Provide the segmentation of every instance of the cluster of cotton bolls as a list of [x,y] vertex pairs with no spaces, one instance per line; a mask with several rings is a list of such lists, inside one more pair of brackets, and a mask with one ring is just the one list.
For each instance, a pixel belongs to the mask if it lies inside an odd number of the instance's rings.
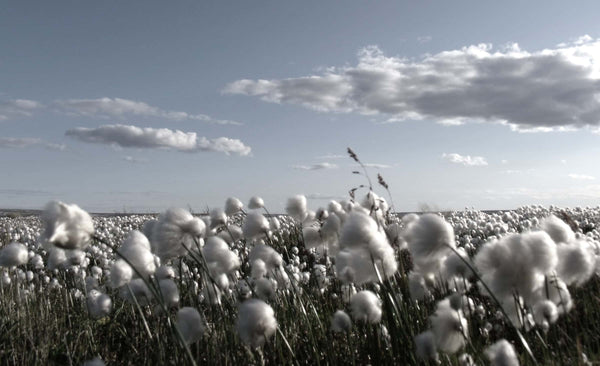
[[[406,301],[405,307],[432,308],[414,340],[417,353],[422,358],[439,360],[438,352],[456,354],[468,345],[473,317],[485,318],[499,310],[510,324],[518,328],[547,330],[574,307],[571,289],[583,285],[600,270],[600,234],[595,226],[600,220],[599,208],[566,208],[527,206],[514,211],[486,212],[471,210],[441,214],[407,214],[401,217],[392,214],[385,199],[370,190],[362,199],[330,202],[312,212],[305,196],[290,197],[285,207],[287,215],[270,215],[262,198],[252,196],[246,207],[238,198],[228,197],[223,207],[210,209],[203,215],[195,215],[184,209],[174,208],[157,215],[91,216],[79,207],[59,202],[50,202],[40,217],[0,218],[0,287],[17,289],[24,298],[44,291],[65,290],[85,307],[90,318],[99,319],[112,316],[113,309],[124,301],[145,309],[141,313],[162,316],[177,315],[173,322],[182,341],[189,345],[197,342],[216,326],[207,322],[203,308],[237,309],[235,328],[242,342],[252,348],[261,347],[278,331],[276,309],[308,294],[314,299],[334,300],[330,328],[334,332],[351,332],[373,326],[382,334],[386,333],[384,311],[396,306],[395,301]],[[509,342],[501,340],[484,351],[493,364],[518,364],[515,350]],[[411,298],[403,299],[399,290],[390,301],[389,286],[405,279]],[[463,354],[459,359],[472,365],[471,355]],[[403,255],[410,256],[410,264],[402,260]]]

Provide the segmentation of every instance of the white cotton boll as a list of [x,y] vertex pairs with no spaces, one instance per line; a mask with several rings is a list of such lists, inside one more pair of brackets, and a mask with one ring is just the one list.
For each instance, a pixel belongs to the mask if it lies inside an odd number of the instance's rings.
[[18,243],[14,242],[5,246],[0,249],[0,267],[10,267],[22,265],[26,264],[29,260],[28,251],[25,245]]
[[415,265],[423,269],[431,266],[432,263],[437,264],[441,258],[445,257],[452,250],[449,248],[455,248],[455,236],[452,226],[441,217],[433,214],[424,214],[410,224],[407,229],[405,236],[409,250],[415,263]]
[[254,197],[251,197],[248,204],[248,208],[251,209],[260,209],[264,207],[264,200],[260,197],[256,196],[252,196]]
[[231,273],[240,267],[241,263],[239,257],[229,249],[229,247],[225,241],[219,237],[214,236],[208,238],[202,249],[202,252],[206,261],[215,274]]
[[163,279],[159,281],[159,286],[160,294],[165,305],[169,308],[177,307],[179,303],[180,298],[179,291],[175,282],[171,279]]
[[273,277],[277,283],[277,287],[284,289],[289,288],[291,282],[290,281],[289,277],[284,268],[282,264],[280,266],[276,268],[272,271]]
[[229,224],[231,225],[227,225],[227,229],[222,231],[218,233],[218,236],[227,242],[227,243],[231,244],[243,238],[244,237],[242,229],[238,226]]
[[42,256],[38,254],[36,254],[31,258],[30,262],[33,267],[38,270],[43,268],[44,266],[44,262]]
[[82,249],[88,246],[91,238],[94,232],[93,222],[89,214],[73,203],[71,205],[56,201],[51,201],[46,205],[41,217],[45,229],[41,237],[44,242],[65,249]]
[[181,209],[170,209],[160,215],[157,223],[154,224],[152,238],[152,250],[164,263],[171,259],[186,255],[191,251],[196,249],[196,243],[206,234],[206,224],[201,219],[193,217],[187,210]]
[[253,279],[257,280],[267,275],[268,272],[267,267],[265,263],[262,259],[257,259],[251,262],[251,275]]
[[255,299],[248,299],[239,306],[238,317],[236,327],[241,340],[253,348],[261,347],[265,343],[267,339],[274,335],[277,328],[277,322],[275,318],[273,308],[261,300]]
[[332,317],[331,326],[332,331],[337,333],[342,332],[348,332],[352,326],[352,322],[348,314],[342,310],[337,310]]
[[519,362],[518,357],[512,344],[510,344],[507,340],[503,339],[486,348],[484,351],[485,356],[490,360],[492,366],[519,366]]
[[[118,250],[119,254],[126,258],[142,277],[146,278],[155,272],[156,266],[152,252],[150,250],[150,244],[147,238],[139,231],[132,230],[122,245]],[[134,274],[139,274],[134,271]]]
[[307,209],[307,201],[305,196],[301,195],[295,195],[297,196],[290,197],[287,202],[285,210],[288,215],[295,219],[299,221],[304,221],[308,214]]
[[261,259],[265,263],[266,267],[269,272],[282,265],[283,260],[280,254],[271,247],[267,245],[263,244],[256,244],[249,254],[248,259],[252,264],[256,259]]
[[363,290],[352,296],[350,303],[352,311],[352,317],[358,322],[379,323],[382,315],[381,300],[372,292],[367,290]]
[[243,203],[238,199],[234,197],[230,197],[226,200],[225,207],[225,212],[227,216],[229,216],[241,211],[243,208]]
[[189,345],[194,343],[201,339],[205,331],[204,323],[200,314],[196,308],[190,307],[182,307],[177,313],[176,325],[181,335],[184,342]]
[[211,224],[210,226],[211,228],[215,228],[222,225],[225,225],[228,221],[226,213],[222,209],[218,208],[214,208],[209,212]]
[[572,241],[575,239],[575,235],[569,225],[567,225],[564,221],[553,215],[550,215],[542,221],[541,225],[541,229],[550,235],[550,236],[555,243],[567,243]]
[[103,360],[101,358],[97,357],[96,358],[89,360],[85,361],[82,366],[105,366],[105,364]]
[[594,253],[592,249],[588,243],[584,241],[575,241],[568,244],[559,245],[557,248],[558,256],[559,260],[557,268],[557,275],[568,285],[574,284],[580,286],[587,282],[594,273],[595,269],[596,261]]
[[438,355],[434,338],[434,334],[430,331],[426,331],[417,335],[414,339],[416,350],[416,355],[421,359],[426,361],[431,360],[438,361]]
[[536,303],[533,307],[533,313],[534,319],[536,324],[543,325],[545,321],[549,324],[555,323],[557,320],[559,315],[557,306],[553,302],[549,300],[541,300]]
[[548,234],[542,231],[537,231],[524,234],[521,235],[524,247],[531,251],[529,265],[533,266],[541,273],[545,274],[551,272],[557,265],[558,261],[556,245]]
[[251,211],[246,217],[243,224],[242,229],[244,235],[247,240],[253,240],[262,237],[266,236],[269,230],[270,226],[268,220],[258,211]]
[[93,289],[94,290],[89,291],[87,297],[87,306],[90,316],[94,319],[99,319],[109,315],[112,309],[112,301],[110,297],[106,294],[104,294],[97,290]]
[[452,354],[465,346],[468,335],[468,326],[467,321],[461,310],[456,310],[452,308],[449,299],[445,299],[438,303],[434,314],[430,318],[432,330],[437,348],[444,352]]
[[114,262],[111,267],[110,274],[110,279],[111,287],[116,289],[121,287],[126,284],[130,282],[133,276],[133,270],[124,260],[120,259]]
[[417,214],[413,213],[409,213],[409,214],[404,215],[401,220],[404,225],[407,226],[411,223],[419,219],[419,217]]
[[47,266],[49,270],[52,270],[57,269],[63,266],[67,261],[67,256],[65,250],[62,249],[57,247],[55,247],[50,250],[48,258]]
[[[492,241],[483,245],[475,257],[474,262],[482,277],[483,282],[485,282],[496,297],[501,298],[512,297],[515,291],[524,298],[528,303],[532,303],[532,297],[537,289],[543,285],[545,275],[553,271],[557,262],[556,247],[546,233],[542,232],[518,234],[508,235],[499,240]],[[487,290],[482,288],[482,293],[487,294]]]

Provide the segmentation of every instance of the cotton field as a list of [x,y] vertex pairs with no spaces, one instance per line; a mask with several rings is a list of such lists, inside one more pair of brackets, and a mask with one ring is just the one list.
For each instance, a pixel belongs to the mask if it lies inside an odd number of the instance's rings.
[[[484,212],[473,210],[440,213],[394,214],[390,202],[373,189],[352,190],[348,201],[332,201],[312,212],[304,195],[291,196],[287,202],[285,215],[270,215],[265,201],[257,196],[244,203],[232,196],[202,215],[176,207],[156,215],[92,216],[73,203],[49,202],[40,216],[0,217],[1,364],[66,364],[83,365],[142,364],[426,364],[477,365],[591,364],[600,361],[599,305],[600,208],[526,206],[513,211]],[[387,192],[387,184],[379,176],[379,183]]]

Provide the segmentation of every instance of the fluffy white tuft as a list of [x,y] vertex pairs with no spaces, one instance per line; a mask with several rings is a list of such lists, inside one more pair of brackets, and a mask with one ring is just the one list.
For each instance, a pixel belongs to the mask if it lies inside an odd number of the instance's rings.
[[382,315],[381,301],[372,291],[364,290],[353,295],[350,301],[350,305],[352,310],[352,317],[358,322],[379,323]]
[[277,322],[275,318],[273,309],[263,301],[258,299],[250,299],[245,301],[239,306],[238,317],[236,327],[240,337],[243,342],[254,348],[261,347],[265,343],[267,339],[274,335],[277,327]]
[[89,214],[74,204],[69,205],[58,201],[51,201],[46,205],[41,217],[45,228],[41,238],[44,243],[50,244],[65,249],[81,249],[87,247],[94,232],[93,222]]
[[518,357],[512,344],[510,344],[507,340],[503,339],[499,341],[488,347],[484,351],[485,355],[490,361],[493,366],[519,366],[519,362]]
[[5,246],[0,249],[0,267],[10,267],[22,265],[27,264],[29,259],[27,247],[19,243],[13,242]]

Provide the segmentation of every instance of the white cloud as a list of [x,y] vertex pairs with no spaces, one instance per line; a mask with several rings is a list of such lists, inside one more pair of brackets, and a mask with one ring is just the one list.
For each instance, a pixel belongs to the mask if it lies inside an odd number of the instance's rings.
[[476,156],[468,156],[470,155],[463,156],[459,154],[455,153],[451,153],[449,154],[443,153],[442,158],[452,163],[465,165],[466,166],[484,166],[489,165],[484,157]]
[[137,164],[140,163],[146,163],[147,161],[146,159],[133,157],[134,156],[124,156],[123,159],[124,160],[128,162]]
[[325,155],[316,157],[316,159],[338,159],[347,158],[347,155],[335,154],[327,154]]
[[8,118],[23,116],[27,117],[32,115],[34,110],[44,107],[40,103],[32,100],[22,99],[15,99],[11,100],[0,101],[0,121],[10,119]]
[[421,36],[417,37],[417,41],[420,43],[426,43],[431,41],[432,39],[432,37],[428,35],[424,36]]
[[514,130],[534,132],[600,126],[600,40],[585,37],[552,49],[530,52],[520,49],[517,43],[497,50],[488,44],[474,45],[413,59],[386,56],[374,45],[359,51],[357,65],[326,69],[322,74],[276,80],[237,80],[224,87],[225,93],[255,96],[269,102],[298,104],[318,111],[356,113],[367,115],[382,114],[392,121],[428,119],[455,124],[473,121],[509,124]]
[[245,145],[240,140],[221,137],[214,139],[208,139],[205,137],[198,137],[195,132],[185,132],[163,128],[158,129],[154,128],[143,128],[130,125],[120,125],[104,125],[97,128],[88,128],[80,127],[72,129],[66,131],[65,135],[85,142],[115,145],[126,148],[158,148],[171,149],[186,152],[213,151],[222,152],[228,155],[232,153],[244,156],[250,154],[251,148]]
[[39,138],[28,138],[30,137],[22,138],[6,137],[2,137],[0,140],[0,148],[25,148],[35,146],[41,146],[48,149],[53,150],[57,150],[61,151],[66,150],[66,145],[62,144],[51,143],[43,140]]
[[326,162],[321,162],[323,163],[319,163],[310,165],[295,165],[291,166],[295,169],[302,170],[318,170],[331,169],[335,169],[339,167],[337,165]]
[[362,164],[366,167],[369,167],[377,169],[384,169],[391,168],[391,165],[375,163],[364,163]]
[[194,120],[217,124],[230,124],[239,125],[242,123],[226,120],[219,120],[203,114],[190,114],[186,112],[163,110],[143,102],[119,98],[109,98],[108,97],[95,99],[77,99],[59,100],[52,103],[53,107],[60,112],[71,116],[103,118],[123,118],[132,116],[143,117],[155,117],[163,119],[176,121],[189,120]]
[[578,180],[595,180],[595,177],[587,175],[579,174],[569,174],[568,176],[573,179]]

